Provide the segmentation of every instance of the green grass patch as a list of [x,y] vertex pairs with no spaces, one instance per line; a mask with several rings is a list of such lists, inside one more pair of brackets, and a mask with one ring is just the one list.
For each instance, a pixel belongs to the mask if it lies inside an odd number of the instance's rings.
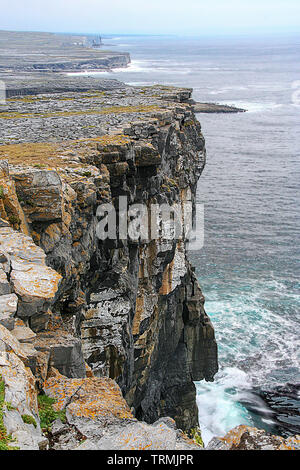
[[33,164],[34,168],[42,169],[48,167],[44,164],[34,164],[34,166]]
[[21,415],[23,422],[27,424],[33,424],[36,429],[37,425],[36,420],[30,415],[24,414],[22,415]]
[[56,400],[45,395],[38,395],[38,405],[40,421],[41,427],[43,431],[50,431],[52,423],[57,419],[60,419],[64,424],[66,421],[66,414],[65,410],[55,411],[52,406],[56,403]]
[[92,174],[91,171],[85,171],[81,174],[86,177],[91,177]]
[[9,221],[11,225],[20,224],[21,222],[20,218],[16,215],[10,215],[8,218]]
[[198,427],[191,429],[190,434],[191,439],[195,441],[196,443],[202,447],[204,447],[204,445],[201,434],[201,431],[199,427]]
[[17,409],[15,408],[11,405],[11,402],[4,402],[4,406],[5,405],[7,410],[10,411]]

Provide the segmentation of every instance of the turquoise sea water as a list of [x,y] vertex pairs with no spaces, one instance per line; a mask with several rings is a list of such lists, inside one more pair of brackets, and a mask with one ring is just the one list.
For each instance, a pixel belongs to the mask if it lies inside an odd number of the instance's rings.
[[213,322],[218,343],[220,370],[213,383],[197,382],[199,417],[205,443],[214,435],[222,435],[237,424],[252,424],[283,435],[300,431],[299,391],[300,387],[299,344],[300,321],[299,248],[300,216],[300,144],[299,129],[300,107],[292,103],[293,83],[300,80],[300,68],[299,37],[249,39],[150,37],[111,37],[104,40],[107,46],[130,52],[133,62],[128,69],[94,75],[103,78],[116,78],[131,84],[143,85],[161,83],[194,88],[193,98],[199,101],[233,104],[249,110],[242,114],[198,114],[206,140],[207,164],[199,183],[197,201],[205,204],[205,242],[202,250],[189,253],[206,298],[206,310]]

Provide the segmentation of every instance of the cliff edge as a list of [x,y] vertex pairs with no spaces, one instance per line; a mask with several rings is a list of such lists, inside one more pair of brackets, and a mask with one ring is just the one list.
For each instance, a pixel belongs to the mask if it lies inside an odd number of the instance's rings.
[[[136,426],[145,437],[138,445],[147,447],[152,423],[165,429],[173,443],[171,448],[178,448],[178,431],[172,421],[160,421],[164,416],[174,419],[178,428],[187,431],[197,427],[198,421],[194,380],[212,380],[217,370],[217,348],[212,325],[204,309],[204,298],[187,256],[185,235],[169,239],[160,232],[158,237],[120,237],[120,221],[134,218],[134,212],[125,215],[119,201],[125,201],[132,208],[166,205],[174,210],[187,204],[195,210],[196,186],[205,164],[205,145],[200,126],[189,103],[192,90],[158,86],[135,88],[105,81],[95,89],[10,97],[0,113],[0,156],[1,160],[0,203],[1,222],[0,235],[2,294],[0,298],[2,334],[2,357],[5,364],[0,363],[0,374],[5,384],[5,394],[9,395],[8,360],[20,361],[37,392],[53,400],[55,411],[65,410],[68,426],[72,426],[73,449],[78,439],[104,439],[108,416],[110,434],[121,419],[131,426]],[[116,236],[100,239],[98,229],[103,218],[98,209],[105,206],[113,209],[116,220]],[[27,413],[38,423],[37,404],[26,404]],[[18,341],[14,354],[7,344]],[[34,441],[36,446],[44,445],[40,436]],[[105,448],[109,439],[107,434],[100,447]]]

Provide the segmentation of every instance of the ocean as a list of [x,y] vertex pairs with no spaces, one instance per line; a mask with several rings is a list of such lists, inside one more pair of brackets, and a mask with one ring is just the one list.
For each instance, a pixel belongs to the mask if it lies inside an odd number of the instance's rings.
[[132,60],[129,68],[94,74],[102,78],[115,78],[132,85],[152,85],[156,83],[194,88],[193,97],[196,101],[235,105],[247,109],[247,113],[229,114],[198,114],[206,141],[207,163],[198,185],[197,202],[205,204],[205,239],[203,249],[189,253],[206,299],[205,308],[214,325],[218,344],[220,369],[213,382],[196,382],[200,426],[205,444],[213,435],[221,436],[236,425],[245,424],[252,425],[283,436],[300,433],[300,365],[299,360],[300,306],[300,246],[300,136],[299,131],[300,99],[297,105],[297,91],[300,87],[300,36],[257,38],[198,38],[155,36],[112,36],[104,38],[105,49],[130,52]]

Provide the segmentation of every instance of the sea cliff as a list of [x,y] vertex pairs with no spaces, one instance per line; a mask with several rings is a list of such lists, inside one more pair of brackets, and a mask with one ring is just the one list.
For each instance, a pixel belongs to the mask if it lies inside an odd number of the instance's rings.
[[[14,437],[21,448],[42,448],[48,445],[60,448],[76,448],[82,439],[99,448],[128,448],[115,440],[121,427],[127,437],[133,431],[140,437],[137,446],[146,447],[159,426],[168,438],[165,445],[159,440],[150,448],[183,448],[198,445],[188,440],[176,427],[187,433],[198,425],[194,380],[212,380],[217,370],[217,348],[212,325],[204,309],[204,297],[187,257],[185,237],[166,241],[162,236],[155,239],[98,239],[97,207],[109,203],[120,216],[119,197],[126,197],[129,204],[167,204],[171,207],[189,202],[195,208],[196,186],[205,164],[205,142],[190,102],[192,90],[158,86],[134,88],[108,81],[97,81],[97,86],[89,91],[69,91],[10,97],[0,115],[1,194],[0,199],[1,224],[0,237],[2,293],[0,322],[1,356],[0,371],[5,391],[5,401],[12,405],[3,411],[7,434]],[[66,411],[65,429],[47,432],[48,444],[41,433],[38,401],[42,395],[52,400],[55,412]],[[19,397],[16,382],[9,380],[12,363],[18,364],[18,381],[24,381],[24,394]],[[37,427],[20,419],[25,415],[31,416]]]
[[[159,450],[202,450],[202,444],[198,424],[194,380],[212,380],[218,369],[217,350],[213,327],[204,309],[204,298],[187,255],[187,239],[184,232],[180,237],[165,239],[162,232],[156,237],[120,237],[121,222],[131,216],[121,211],[120,198],[125,198],[129,205],[147,207],[164,204],[172,208],[190,204],[195,214],[196,185],[206,162],[205,144],[200,125],[195,116],[191,90],[160,86],[148,87],[130,87],[116,81],[84,79],[66,81],[62,78],[51,82],[35,81],[35,85],[16,79],[0,112],[0,449]],[[299,436],[284,439],[247,426],[239,426],[223,437],[214,438],[206,448],[210,450],[287,450],[299,448]],[[116,237],[102,239],[98,230],[102,215],[98,210],[107,204],[117,216]]]

